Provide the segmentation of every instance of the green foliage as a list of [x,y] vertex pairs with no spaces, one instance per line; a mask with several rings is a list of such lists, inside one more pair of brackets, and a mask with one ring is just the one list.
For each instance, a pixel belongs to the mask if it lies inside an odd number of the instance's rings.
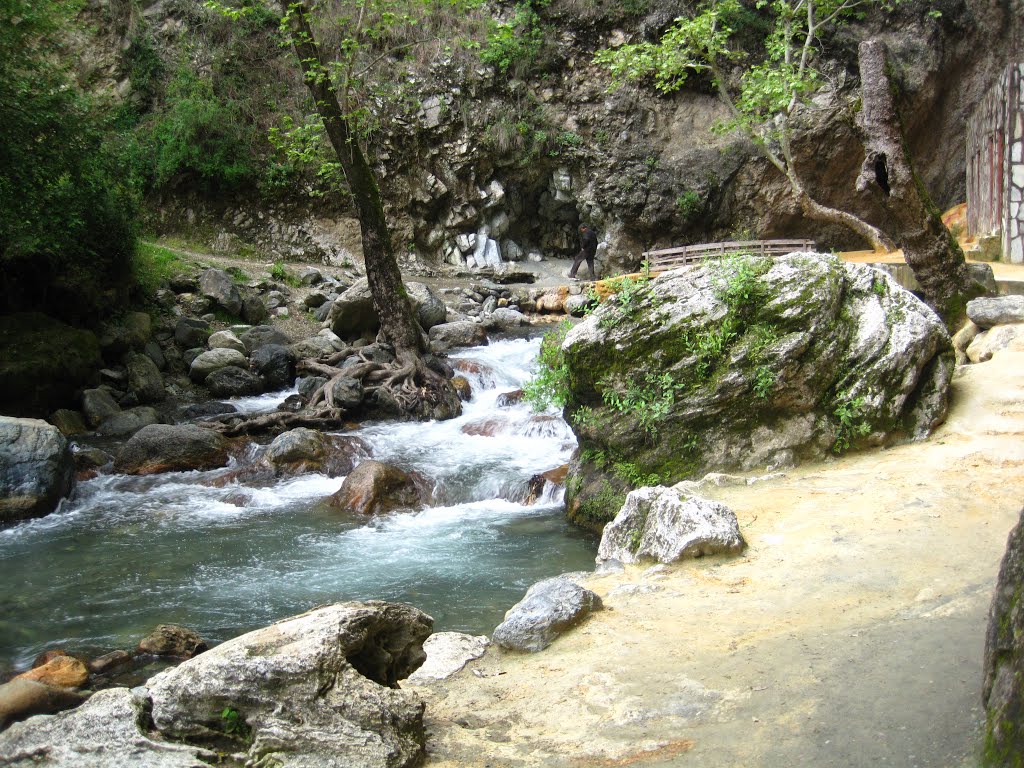
[[630,379],[624,387],[616,387],[613,380],[606,379],[599,383],[603,401],[612,409],[635,419],[640,428],[650,437],[656,437],[659,423],[668,415],[675,401],[676,394],[683,388],[673,378],[671,373],[666,371],[660,374],[655,374],[648,372],[637,378]]
[[224,708],[221,713],[221,729],[224,734],[239,740],[245,743],[250,741],[252,737],[252,730],[240,712],[236,709],[230,706]]
[[28,309],[45,311],[66,320],[90,322],[124,302],[130,282],[138,201],[120,160],[103,141],[109,126],[106,116],[78,88],[61,62],[61,30],[71,27],[81,3],[58,0],[6,0],[0,6],[0,275],[0,313]]
[[560,346],[572,325],[569,320],[565,320],[555,329],[546,333],[542,341],[535,374],[524,386],[524,399],[538,412],[553,406],[564,407],[568,401],[569,387],[569,370]]
[[852,398],[837,401],[833,410],[836,428],[836,437],[832,447],[833,452],[838,454],[847,451],[856,439],[870,434],[871,426],[866,420],[863,411],[865,401],[863,397]]
[[342,168],[327,141],[322,122],[318,115],[307,115],[302,123],[297,123],[291,116],[282,116],[280,125],[271,127],[268,132],[268,141],[275,151],[275,155],[264,170],[262,185],[267,191],[287,191],[306,173],[311,173],[315,182],[306,190],[309,196],[319,198],[328,195],[344,194],[347,188]]
[[139,242],[132,264],[135,281],[139,285],[146,295],[151,295],[165,282],[185,269],[186,265],[179,254],[167,248],[146,242]]
[[524,74],[536,59],[544,42],[544,29],[540,17],[530,3],[521,3],[516,6],[512,17],[509,22],[492,22],[489,26],[486,43],[480,52],[480,57],[483,63],[492,66],[501,74],[511,73]]
[[615,325],[623,319],[632,317],[637,313],[642,302],[651,296],[650,289],[650,278],[649,265],[647,265],[641,275],[635,278],[628,276],[623,276],[607,280],[605,284],[611,294],[607,299],[608,304],[618,308],[618,313],[606,313],[599,322],[602,327],[610,327]]
[[688,189],[679,194],[676,199],[676,206],[681,216],[688,221],[695,219],[703,212],[703,200],[700,194],[693,190]]
[[152,189],[168,189],[183,185],[193,185],[205,192],[214,194],[235,191],[244,185],[254,183],[257,177],[257,165],[253,148],[257,138],[254,128],[245,117],[237,101],[216,95],[211,79],[201,77],[184,64],[177,71],[168,88],[168,103],[152,123],[141,132],[138,159],[144,179]]

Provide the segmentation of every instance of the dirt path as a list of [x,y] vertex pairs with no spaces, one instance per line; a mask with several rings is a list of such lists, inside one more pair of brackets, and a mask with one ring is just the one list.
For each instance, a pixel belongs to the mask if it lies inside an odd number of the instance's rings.
[[961,369],[954,382],[951,417],[928,442],[844,457],[749,486],[716,488],[707,494],[733,507],[750,547],[745,555],[589,578],[585,583],[601,595],[608,608],[540,654],[521,655],[493,650],[450,681],[419,689],[428,701],[430,767],[499,766],[939,766],[972,766],[982,714],[979,700],[986,614],[1007,534],[1020,514],[1024,482],[1024,351],[1007,351],[987,363]]

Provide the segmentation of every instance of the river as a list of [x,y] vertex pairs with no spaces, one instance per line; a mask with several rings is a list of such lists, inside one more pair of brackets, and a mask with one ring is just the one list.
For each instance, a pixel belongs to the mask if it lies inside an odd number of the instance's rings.
[[[514,339],[458,352],[475,393],[460,418],[444,422],[368,424],[354,433],[368,445],[372,458],[423,473],[434,481],[435,507],[359,520],[324,503],[344,478],[313,474],[265,485],[215,482],[226,471],[174,473],[145,477],[106,474],[79,484],[73,496],[54,514],[0,531],[0,666],[26,667],[40,651],[57,647],[88,654],[131,648],[158,623],[178,623],[195,629],[211,644],[321,604],[351,599],[382,599],[411,603],[435,617],[435,629],[488,634],[532,583],[561,572],[592,568],[597,542],[565,523],[561,490],[551,489],[533,506],[519,502],[529,477],[567,462],[576,444],[573,434],[556,413],[534,415],[526,404],[498,408],[498,395],[520,387],[530,373],[540,340]],[[254,407],[274,402],[264,397]]]

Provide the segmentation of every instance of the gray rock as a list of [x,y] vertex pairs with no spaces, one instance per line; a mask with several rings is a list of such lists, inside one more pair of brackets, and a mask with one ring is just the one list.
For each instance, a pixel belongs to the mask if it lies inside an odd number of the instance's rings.
[[248,362],[245,355],[235,349],[215,349],[204,352],[194,359],[190,366],[189,375],[192,380],[201,384],[214,371],[229,366],[233,366],[247,370]]
[[47,420],[56,427],[66,437],[73,437],[84,433],[88,431],[83,414],[78,411],[67,409],[58,409],[51,414]]
[[162,349],[158,343],[154,341],[149,341],[143,346],[143,351],[156,365],[158,370],[163,371],[167,366],[167,359]]
[[315,358],[330,355],[337,351],[331,339],[320,335],[304,339],[290,346],[289,351],[295,360],[302,360],[308,358]]
[[121,473],[141,475],[161,472],[211,469],[223,466],[228,462],[228,440],[217,432],[195,425],[162,425],[156,424],[145,427],[132,436],[120,450],[115,461],[114,470]]
[[416,282],[410,282],[405,284],[409,295],[413,303],[413,307],[419,323],[424,330],[428,330],[434,326],[446,322],[447,309],[443,301],[425,284]]
[[144,699],[138,698],[128,688],[113,688],[99,691],[78,708],[56,715],[32,718],[24,722],[15,724],[0,735],[0,752],[6,768],[72,768],[124,768],[128,766],[144,766],[148,768],[200,768],[217,760],[217,753],[202,748],[177,744],[163,740],[154,741],[141,731],[138,724],[143,720]]
[[455,348],[486,345],[488,342],[485,327],[478,323],[470,321],[459,321],[450,323],[445,323],[432,327],[429,332],[430,345],[431,351],[438,353],[448,351]]
[[105,324],[100,333],[99,340],[104,356],[109,360],[115,360],[130,350],[141,351],[150,339],[152,332],[152,318],[145,312],[130,312],[118,320]]
[[314,309],[320,307],[328,302],[328,296],[324,293],[320,291],[314,291],[309,294],[306,297],[303,301],[304,306],[310,309]]
[[162,376],[156,364],[147,354],[133,352],[128,354],[126,361],[129,391],[134,393],[140,403],[153,403],[163,401],[167,395]]
[[983,330],[999,325],[1024,323],[1024,295],[1009,295],[989,298],[979,298],[969,301],[967,305],[967,314],[970,320]]
[[367,279],[361,278],[337,298],[331,305],[325,324],[341,338],[347,340],[375,336],[379,328],[379,320],[374,309]]
[[54,510],[61,499],[71,491],[74,479],[74,463],[67,440],[56,427],[42,420],[0,417],[0,524],[46,515]]
[[739,554],[745,547],[735,514],[722,504],[682,492],[675,488],[656,487],[642,487],[630,493],[618,514],[604,529],[598,551],[598,561],[615,560],[625,563],[637,563],[647,558],[663,563],[671,563],[683,559],[722,553]]
[[214,397],[236,397],[256,395],[264,391],[264,380],[259,376],[245,369],[231,365],[213,371],[205,379],[205,385]]
[[300,395],[303,399],[308,401],[328,380],[326,377],[318,376],[301,377],[297,384],[297,388]]
[[176,322],[174,335],[175,343],[184,350],[198,347],[205,347],[212,330],[208,322],[196,318],[182,317]]
[[995,326],[977,335],[966,348],[966,357],[973,363],[980,363],[990,360],[996,352],[1011,347],[1021,347],[1024,336],[1024,323],[1015,323]]
[[329,395],[335,406],[349,410],[355,410],[361,405],[364,395],[364,390],[361,380],[343,377],[334,379],[328,389]]
[[88,425],[94,428],[107,419],[121,412],[121,408],[107,389],[99,388],[82,391],[82,410]]
[[557,637],[578,624],[592,612],[603,607],[600,597],[594,593],[563,577],[554,577],[537,583],[530,587],[524,598],[507,612],[504,620],[493,632],[492,641],[505,648],[528,652],[538,652],[549,646]]
[[222,714],[226,706],[234,710],[249,733],[241,747],[252,764],[275,765],[285,768],[403,768],[420,762],[424,751],[423,704],[413,693],[397,690],[397,680],[407,678],[424,660],[422,644],[431,631],[432,619],[414,607],[378,602],[338,604],[321,608],[228,641],[148,681],[154,727],[173,740],[201,740],[222,727]]
[[585,315],[588,309],[594,306],[594,302],[588,295],[580,293],[581,294],[567,296],[564,302],[564,309],[566,313],[576,317],[581,317]]
[[432,634],[425,642],[423,647],[426,654],[426,662],[408,678],[408,683],[415,685],[425,684],[450,677],[460,671],[470,661],[482,657],[490,643],[485,635],[474,636],[456,632],[441,632]]
[[287,347],[292,343],[291,339],[281,331],[273,326],[257,325],[240,335],[240,339],[244,344],[247,350],[252,351],[260,347],[271,344]]
[[267,309],[260,297],[255,295],[245,294],[242,299],[242,303],[241,318],[250,325],[257,326],[262,323],[268,318],[269,314]]
[[180,658],[191,658],[208,649],[208,645],[194,630],[174,624],[161,624],[156,626],[154,630],[140,641],[137,649],[139,653]]
[[324,280],[324,275],[316,268],[307,266],[301,269],[298,274],[300,284],[304,286],[311,286],[321,284]]
[[520,327],[527,323],[526,317],[521,312],[507,308],[497,308],[484,318],[484,324],[487,329],[492,330],[508,330]]
[[308,428],[296,428],[283,433],[275,438],[262,457],[263,462],[269,465],[276,476],[289,476],[312,472],[318,472],[333,477],[350,474],[358,459],[367,457],[368,452],[363,442],[357,438],[333,436]]
[[990,757],[986,765],[1008,766],[1018,764],[1024,752],[1024,734],[1020,727],[1021,713],[1024,709],[1024,615],[1020,601],[1024,588],[1024,510],[1016,526],[1009,534],[989,613],[984,658],[983,704],[986,710],[986,722],[984,754]]
[[242,299],[238,288],[231,276],[226,271],[212,268],[204,271],[199,277],[199,288],[203,295],[231,314],[236,316],[240,315],[242,308]]
[[209,338],[207,344],[210,349],[221,349],[219,348],[233,349],[245,355],[249,352],[241,340],[231,330],[223,330],[213,333]]
[[275,390],[289,387],[293,382],[295,374],[294,359],[286,346],[275,344],[266,344],[253,350],[250,356],[250,369],[263,378],[267,390]]
[[144,427],[157,424],[160,420],[157,412],[154,408],[147,406],[138,406],[120,412],[104,420],[97,429],[98,434],[110,437],[126,437],[134,434]]

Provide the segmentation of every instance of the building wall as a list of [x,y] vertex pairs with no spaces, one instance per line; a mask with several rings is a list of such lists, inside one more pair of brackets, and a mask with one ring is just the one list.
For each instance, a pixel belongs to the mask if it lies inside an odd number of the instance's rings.
[[969,233],[976,236],[1000,236],[1004,260],[1024,264],[1024,64],[1019,63],[1008,66],[1000,79],[986,95],[968,123],[967,142],[967,219]]

